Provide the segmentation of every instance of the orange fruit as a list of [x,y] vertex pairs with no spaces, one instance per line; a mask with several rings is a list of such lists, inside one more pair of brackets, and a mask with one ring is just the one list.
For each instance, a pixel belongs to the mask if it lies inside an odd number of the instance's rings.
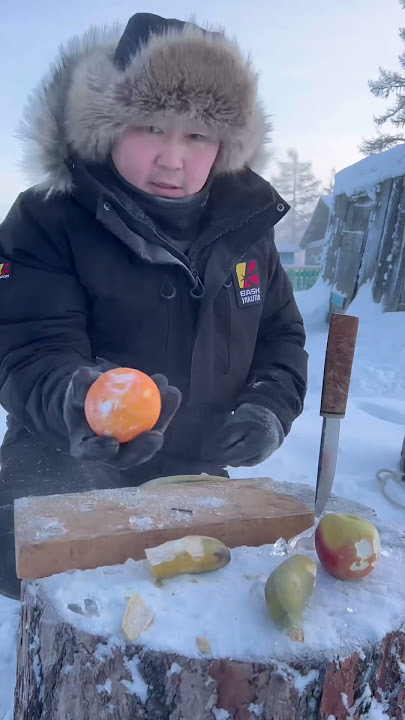
[[121,443],[127,442],[143,432],[151,430],[158,420],[161,409],[161,398],[159,390],[154,381],[146,374],[136,369],[119,367],[105,372],[91,385],[86,396],[84,409],[87,421],[95,434],[115,437]]

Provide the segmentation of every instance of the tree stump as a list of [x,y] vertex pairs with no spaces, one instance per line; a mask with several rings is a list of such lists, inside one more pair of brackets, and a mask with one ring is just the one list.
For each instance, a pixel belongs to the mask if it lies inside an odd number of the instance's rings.
[[[233,549],[231,562],[221,570],[199,576],[183,576],[165,581],[160,589],[149,576],[146,561],[129,561],[123,566],[85,571],[73,571],[39,581],[23,581],[16,683],[14,720],[257,720],[358,720],[371,717],[374,707],[399,720],[405,717],[405,537],[397,527],[387,525],[368,508],[333,497],[327,511],[351,512],[370,518],[381,534],[382,556],[371,576],[361,581],[345,583],[331,578],[319,566],[315,591],[303,615],[304,643],[295,643],[273,625],[266,611],[263,593],[264,582],[273,568],[283,560],[283,545]],[[153,624],[134,642],[127,641],[120,626],[127,595],[138,591],[155,610]],[[313,502],[312,488],[285,484],[285,489],[309,503]],[[201,608],[187,602],[187,593],[201,593]],[[208,648],[193,642],[196,636],[204,635]],[[219,616],[217,625],[212,620],[213,614]],[[315,559],[313,551],[304,551]]]

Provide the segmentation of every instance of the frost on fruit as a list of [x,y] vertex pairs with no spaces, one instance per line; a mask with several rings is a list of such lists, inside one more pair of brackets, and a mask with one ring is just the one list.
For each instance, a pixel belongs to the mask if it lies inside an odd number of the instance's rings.
[[137,594],[132,594],[129,599],[122,623],[122,628],[127,640],[134,641],[149,627],[153,620],[154,616],[153,611],[147,605],[142,597]]
[[304,634],[301,624],[302,613],[314,589],[316,580],[316,566],[312,559],[306,556],[297,554],[289,557],[278,566],[270,575],[265,585],[265,597],[268,611],[275,624],[282,629],[295,641],[304,642]]
[[222,542],[214,538],[204,536],[190,535],[179,539],[166,542],[153,548],[145,548],[145,554],[151,566],[152,572],[155,579],[160,579],[172,577],[186,573],[201,573],[216,570],[227,564],[230,560],[230,551]]

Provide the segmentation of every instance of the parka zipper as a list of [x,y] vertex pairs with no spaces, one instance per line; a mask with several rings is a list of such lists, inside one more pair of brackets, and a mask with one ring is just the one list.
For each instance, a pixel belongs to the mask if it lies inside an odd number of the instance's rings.
[[226,338],[226,345],[227,357],[225,370],[225,374],[228,375],[230,372],[230,350],[231,328],[231,306],[229,296],[229,289],[232,285],[232,280],[225,282],[226,294],[226,305],[227,309],[226,314],[226,325],[227,329]]
[[170,305],[171,301],[175,298],[177,293],[176,289],[172,284],[166,274],[164,278],[160,293],[161,297],[165,300],[166,313],[165,334],[164,346],[165,348],[166,357],[168,360],[169,352],[170,323]]
[[160,234],[154,225],[151,226],[139,217],[139,221],[151,229],[151,230],[156,236],[163,244],[163,246],[168,247],[174,256],[181,262],[188,272],[193,278],[194,285],[196,283],[196,277],[198,277],[198,274],[194,267],[191,263],[186,255],[180,251],[168,240]]

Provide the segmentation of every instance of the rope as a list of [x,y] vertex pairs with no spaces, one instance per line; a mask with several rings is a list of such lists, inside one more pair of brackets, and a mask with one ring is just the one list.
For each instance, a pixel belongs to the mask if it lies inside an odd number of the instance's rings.
[[405,474],[401,472],[395,472],[391,470],[382,468],[376,474],[376,478],[380,485],[383,496],[393,505],[398,508],[405,510],[405,503],[398,502],[390,497],[389,496],[386,491],[386,484],[390,479],[397,484],[402,487],[405,492]]

